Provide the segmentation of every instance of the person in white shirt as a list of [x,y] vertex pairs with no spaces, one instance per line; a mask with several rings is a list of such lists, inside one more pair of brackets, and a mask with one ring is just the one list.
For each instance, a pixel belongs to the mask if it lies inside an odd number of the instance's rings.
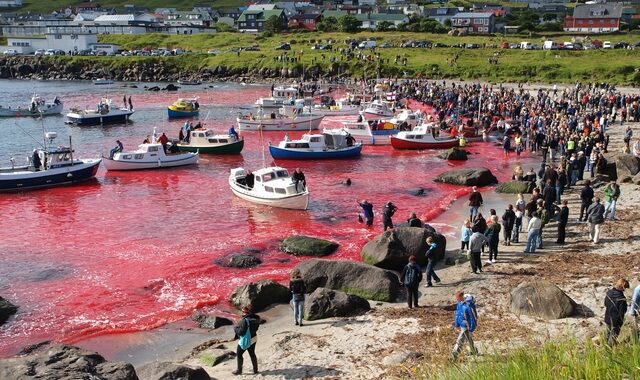
[[525,254],[534,253],[535,251],[538,238],[542,225],[542,221],[539,217],[537,212],[533,212],[531,215],[531,218],[528,225],[527,242],[524,252]]

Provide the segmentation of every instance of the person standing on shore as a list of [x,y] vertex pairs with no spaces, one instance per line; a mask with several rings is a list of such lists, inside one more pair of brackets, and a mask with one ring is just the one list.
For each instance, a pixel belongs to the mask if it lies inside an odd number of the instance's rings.
[[441,282],[440,278],[437,275],[434,269],[436,259],[435,254],[436,256],[436,251],[437,245],[431,236],[426,239],[426,243],[428,247],[427,251],[424,256],[427,258],[428,262],[426,269],[427,282],[424,287],[431,287],[433,286],[432,282],[432,278],[437,283]]
[[469,240],[471,236],[472,233],[471,228],[471,223],[469,219],[466,219],[461,228],[461,252],[465,252],[468,250],[469,244]]
[[[588,214],[587,212],[585,216],[585,211],[589,208],[592,202],[594,196],[594,192],[590,185],[590,180],[586,180],[582,189],[580,193],[581,202],[580,215],[578,221],[587,221]],[[584,220],[582,219],[584,215]]]
[[511,239],[512,233],[516,219],[516,215],[513,209],[513,205],[509,204],[502,216],[502,221],[504,230],[503,234],[504,240],[504,245],[510,246]]
[[590,236],[594,244],[596,244],[599,242],[602,224],[604,223],[604,216],[605,210],[604,206],[600,202],[600,198],[596,197],[595,199],[595,203],[590,206],[587,210],[587,218],[590,224]]
[[621,194],[620,187],[615,181],[611,181],[604,189],[605,201],[605,207],[604,218],[606,219],[608,215],[610,215],[610,219],[615,221],[615,217],[617,200]]
[[568,203],[566,199],[562,201],[562,206],[560,209],[558,217],[558,235],[556,243],[561,245],[565,245],[566,228],[568,221],[569,216],[569,212]]
[[248,351],[252,364],[254,374],[258,374],[258,364],[255,352],[255,348],[257,341],[257,331],[259,328],[261,319],[258,315],[253,313],[252,308],[250,304],[242,308],[242,318],[234,328],[236,337],[240,339],[237,349],[237,370],[232,372],[232,374],[237,375],[242,374],[243,368],[243,355],[245,351]]
[[489,249],[489,259],[487,260],[487,264],[492,264],[496,262],[498,251],[499,241],[501,226],[499,222],[498,224],[498,219],[497,215],[492,215],[490,218],[491,223],[486,230],[485,235],[487,237]]
[[416,257],[412,255],[408,258],[408,263],[403,269],[400,275],[401,284],[405,286],[407,290],[407,301],[409,309],[414,308],[412,307],[418,308],[418,292],[419,284],[422,280],[422,273],[420,267],[416,262]]
[[292,296],[292,300],[294,312],[294,324],[299,326],[303,326],[302,320],[303,316],[306,288],[300,272],[297,268],[292,272],[289,287]]
[[476,355],[477,351],[474,344],[472,334],[475,330],[477,326],[477,313],[474,296],[470,295],[464,295],[462,291],[457,291],[455,294],[456,308],[454,322],[453,326],[459,329],[459,335],[453,348],[451,360],[456,361],[466,341],[469,346],[469,350],[472,355]]
[[470,238],[469,244],[469,248],[468,253],[470,257],[470,263],[472,271],[475,274],[482,271],[481,253],[482,247],[487,241],[487,239],[484,234],[479,231],[474,231]]
[[524,252],[525,254],[534,253],[537,245],[538,237],[541,228],[542,222],[538,216],[538,214],[535,210],[531,215],[528,226],[527,233],[527,243]]
[[624,321],[624,317],[627,310],[627,301],[624,292],[624,288],[629,288],[629,284],[627,280],[620,278],[615,283],[613,287],[606,294],[604,302],[605,310],[604,320],[607,331],[606,330],[607,343],[611,346],[617,343],[617,338]]
[[476,185],[472,187],[472,192],[470,195],[469,200],[470,216],[470,220],[474,221],[474,218],[478,212],[479,208],[481,207],[483,203],[483,199],[481,194],[482,193],[478,192]]

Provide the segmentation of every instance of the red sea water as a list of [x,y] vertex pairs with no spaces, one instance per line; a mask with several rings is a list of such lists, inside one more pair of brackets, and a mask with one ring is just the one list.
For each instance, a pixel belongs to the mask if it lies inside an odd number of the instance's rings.
[[[392,201],[400,208],[394,220],[403,222],[413,210],[454,239],[459,221],[438,220],[438,216],[456,199],[469,193],[468,188],[433,183],[432,177],[452,167],[487,166],[501,179],[509,176],[498,146],[479,142],[468,144],[473,158],[467,163],[449,163],[436,158],[437,151],[395,151],[389,146],[364,147],[361,159],[334,161],[276,162],[292,170],[299,166],[306,174],[312,200],[308,211],[281,210],[254,205],[234,197],[226,184],[230,168],[241,166],[253,169],[261,167],[263,146],[257,133],[245,133],[246,144],[241,156],[202,156],[197,166],[164,170],[108,173],[100,168],[96,180],[85,184],[17,194],[0,194],[0,295],[21,306],[16,317],[0,328],[0,357],[10,356],[26,345],[46,340],[73,342],[100,335],[149,329],[187,317],[197,308],[220,308],[236,286],[260,279],[286,280],[292,267],[304,260],[278,251],[280,241],[291,234],[303,234],[336,241],[341,246],[331,259],[358,261],[361,247],[382,229],[379,217],[371,229],[357,222],[357,201],[365,198],[372,202],[378,215],[385,202]],[[66,142],[71,135],[78,156],[95,157],[111,148],[117,138],[124,142],[125,148],[133,148],[156,128],[174,137],[183,121],[167,121],[164,109],[178,97],[199,96],[206,125],[221,132],[231,126],[240,107],[246,107],[269,92],[269,86],[246,86],[220,83],[212,87],[202,86],[179,93],[151,93],[139,88],[99,88],[89,83],[0,81],[0,98],[4,104],[27,104],[33,90],[50,99],[57,95],[65,102],[65,111],[72,107],[93,107],[106,91],[120,104],[123,94],[132,95],[135,112],[129,125],[83,128],[65,125],[63,117],[46,118],[43,128],[59,132],[58,142]],[[0,166],[7,166],[12,156],[20,163],[27,157],[43,130],[40,121],[28,119],[0,120]],[[229,269],[217,263],[239,252],[255,252],[265,263],[253,269]],[[284,134],[276,132],[264,134],[264,143],[280,141]],[[411,194],[416,188],[425,188],[425,197]],[[339,184],[346,178],[353,180],[350,188]],[[326,120],[324,126],[338,125],[337,120]]]

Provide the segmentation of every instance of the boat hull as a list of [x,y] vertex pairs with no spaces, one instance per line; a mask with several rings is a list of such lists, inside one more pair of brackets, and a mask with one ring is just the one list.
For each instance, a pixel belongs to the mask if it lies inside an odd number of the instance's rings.
[[63,108],[63,104],[61,103],[59,104],[49,105],[36,111],[31,111],[27,109],[16,109],[0,108],[0,117],[34,117],[45,116],[58,115],[62,113]]
[[308,208],[309,198],[309,194],[307,191],[294,195],[276,198],[268,198],[253,196],[250,191],[236,184],[234,180],[230,177],[229,184],[232,191],[237,197],[250,202],[271,207],[300,210],[305,210]]
[[314,151],[309,150],[307,151],[285,149],[275,146],[270,146],[269,149],[270,153],[274,159],[292,159],[296,160],[315,159],[335,159],[352,158],[360,156],[362,148],[362,145],[358,144],[359,145],[338,150]]
[[313,113],[315,114],[327,116],[347,116],[358,115],[360,111],[359,107],[351,107],[349,108],[336,110],[317,108],[319,109],[313,109]]
[[399,149],[403,150],[428,149],[445,149],[455,147],[459,145],[459,139],[443,139],[440,141],[436,140],[436,141],[423,142],[419,141],[411,141],[399,138],[395,136],[390,136],[390,142],[394,149]]
[[152,161],[146,160],[142,161],[133,161],[115,160],[105,157],[103,157],[105,169],[109,171],[119,171],[136,170],[155,169],[166,168],[197,164],[199,154],[187,153],[183,153],[174,156],[170,155],[165,157],[163,160]]
[[170,108],[167,109],[168,117],[171,118],[187,118],[196,117],[200,114],[198,110],[194,111],[183,111],[173,110]]
[[102,115],[97,113],[93,114],[74,113],[74,112],[67,114],[68,123],[76,125],[99,125],[106,124],[123,123],[127,122],[134,111],[123,111],[114,114],[110,113]]
[[207,154],[237,154],[241,152],[244,146],[244,139],[238,141],[224,145],[212,146],[195,146],[179,144],[177,145],[180,151],[191,152],[197,152]]
[[95,176],[101,161],[101,159],[95,160],[83,160],[83,162],[69,166],[36,172],[4,173],[0,173],[0,192],[11,192],[33,190],[58,186],[73,184],[89,180]]
[[366,111],[362,114],[366,120],[374,120],[385,119],[393,117],[393,113],[389,112],[381,113],[375,113]]
[[319,126],[324,117],[323,115],[315,115],[311,116],[304,116],[293,119],[283,118],[255,120],[237,118],[238,129],[245,131],[255,130],[272,131],[284,131],[309,130],[318,129]]

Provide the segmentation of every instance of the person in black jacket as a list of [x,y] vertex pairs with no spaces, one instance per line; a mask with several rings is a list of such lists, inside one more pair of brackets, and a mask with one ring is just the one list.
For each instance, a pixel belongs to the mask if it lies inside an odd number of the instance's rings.
[[305,284],[298,269],[296,269],[292,272],[289,287],[292,294],[292,298],[294,313],[294,325],[304,326],[302,322],[305,298],[306,289]]
[[394,215],[397,210],[397,208],[393,203],[389,201],[385,206],[383,209],[382,214],[383,227],[383,231],[387,231],[387,229],[393,229],[394,227],[392,220],[392,216]]
[[251,336],[251,345],[246,350],[241,348],[239,343],[237,349],[237,370],[232,372],[235,375],[242,374],[243,362],[243,355],[245,351],[248,351],[253,367],[253,373],[258,374],[258,364],[255,352],[255,348],[257,341],[257,331],[260,325],[261,318],[256,314],[253,313],[252,309],[252,305],[248,305],[242,308],[242,317],[234,329],[237,338],[244,336],[249,328]]
[[617,342],[617,338],[624,321],[624,316],[627,310],[627,301],[624,292],[624,288],[629,288],[629,284],[627,280],[621,278],[616,281],[613,288],[607,291],[604,302],[605,310],[604,320],[607,330],[607,341],[610,346]]
[[504,244],[508,246],[510,245],[512,233],[516,218],[516,214],[513,210],[513,205],[509,204],[502,217],[503,230]]
[[412,255],[408,258],[408,263],[403,269],[400,275],[401,284],[405,286],[407,290],[407,300],[409,309],[418,307],[418,292],[419,284],[422,280],[422,273],[420,267],[416,262],[416,257]]
[[422,222],[417,216],[415,212],[413,212],[410,214],[410,218],[407,220],[409,227],[422,227]]
[[[586,221],[588,215],[585,215],[585,211],[588,209],[592,202],[594,196],[594,192],[590,185],[590,181],[585,179],[585,184],[581,191],[580,195],[581,201],[580,215],[578,220],[581,221]],[[584,220],[583,219],[584,216]]]
[[569,209],[567,205],[567,200],[562,200],[562,206],[559,211],[558,224],[558,237],[556,243],[561,245],[565,245],[566,227],[568,222],[569,214]]

